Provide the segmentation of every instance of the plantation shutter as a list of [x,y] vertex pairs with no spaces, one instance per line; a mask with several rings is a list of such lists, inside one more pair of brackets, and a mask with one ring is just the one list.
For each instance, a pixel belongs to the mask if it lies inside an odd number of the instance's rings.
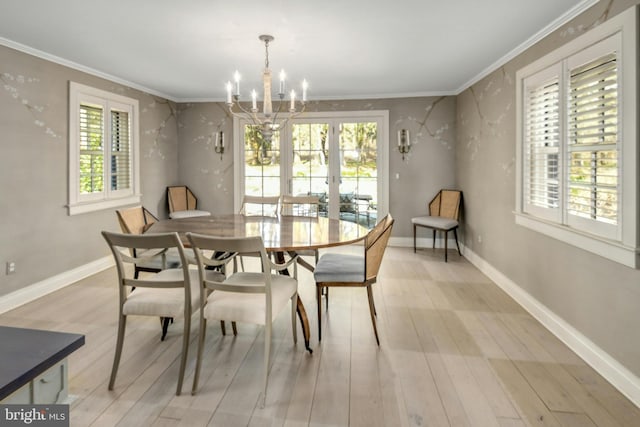
[[82,104],[80,105],[79,122],[79,189],[81,194],[85,194],[100,193],[104,191],[104,132],[103,109],[99,107]]
[[111,177],[111,191],[131,189],[131,154],[130,121],[128,112],[113,110],[111,112]]
[[618,213],[619,195],[619,149],[618,126],[618,62],[615,52],[600,57],[593,61],[569,70],[570,78],[569,84],[568,149],[568,214],[606,224],[617,225],[619,221]]
[[540,74],[528,79],[525,83],[526,91],[524,125],[524,170],[523,185],[525,206],[526,210],[551,219],[559,216],[559,151],[561,134],[560,129],[560,87],[558,75],[552,70],[546,70]]

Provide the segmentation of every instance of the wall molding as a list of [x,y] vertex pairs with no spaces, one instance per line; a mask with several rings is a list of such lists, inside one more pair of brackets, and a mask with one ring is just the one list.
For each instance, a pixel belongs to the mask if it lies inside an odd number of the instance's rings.
[[640,407],[640,378],[630,371],[615,359],[576,329],[523,289],[493,266],[470,249],[461,244],[463,256],[517,302],[530,314],[587,363],[637,406]]
[[60,289],[70,285],[80,280],[95,274],[108,268],[114,265],[113,257],[107,256],[86,264],[36,283],[2,296],[0,296],[0,314],[4,313]]

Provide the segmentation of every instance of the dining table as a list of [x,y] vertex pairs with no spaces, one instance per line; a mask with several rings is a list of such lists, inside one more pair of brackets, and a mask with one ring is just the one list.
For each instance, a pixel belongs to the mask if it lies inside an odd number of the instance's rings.
[[[301,251],[315,250],[356,243],[364,239],[368,233],[369,229],[356,223],[343,220],[320,217],[278,215],[274,216],[251,216],[239,214],[214,214],[210,216],[194,217],[175,219],[160,220],[152,224],[146,229],[145,233],[177,232],[186,246],[188,247],[187,232],[196,233],[219,237],[241,237],[261,236],[267,252],[274,253],[278,259],[283,259],[285,252],[293,256]],[[306,348],[311,354],[309,322],[302,299],[298,297],[296,310],[299,317],[304,338]],[[300,256],[297,263],[312,272],[315,267]]]

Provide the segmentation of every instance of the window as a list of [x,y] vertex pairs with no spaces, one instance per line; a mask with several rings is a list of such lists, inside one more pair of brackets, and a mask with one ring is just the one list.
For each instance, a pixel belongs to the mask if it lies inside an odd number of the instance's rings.
[[138,101],[130,98],[70,82],[69,147],[69,214],[73,215],[140,202],[138,146]]
[[518,137],[517,154],[518,172],[516,218],[517,223],[635,268],[638,263],[637,218],[637,93],[637,65],[635,12],[635,8],[603,24],[517,72]]
[[237,210],[244,195],[273,196],[284,194],[318,196],[320,202],[319,215],[357,223],[371,228],[388,209],[388,111],[353,111],[348,112],[315,113],[310,112],[289,121],[274,135],[271,142],[263,141],[258,128],[248,121],[234,119],[234,135],[237,139],[234,144],[237,167],[235,171],[235,197]]

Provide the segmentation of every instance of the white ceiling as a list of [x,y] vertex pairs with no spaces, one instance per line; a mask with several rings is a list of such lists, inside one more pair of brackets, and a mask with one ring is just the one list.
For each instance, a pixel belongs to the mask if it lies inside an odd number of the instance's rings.
[[270,64],[276,78],[280,69],[286,69],[291,87],[298,88],[303,78],[309,80],[309,99],[339,99],[454,94],[464,89],[549,32],[598,0],[325,0],[321,1],[191,0],[29,0],[3,1],[0,11],[0,43],[177,101],[224,100],[224,86],[237,68],[242,75],[243,96],[248,97],[251,88],[260,89],[261,70],[264,65],[264,47],[258,39],[259,34],[272,34],[276,39],[270,46]]

